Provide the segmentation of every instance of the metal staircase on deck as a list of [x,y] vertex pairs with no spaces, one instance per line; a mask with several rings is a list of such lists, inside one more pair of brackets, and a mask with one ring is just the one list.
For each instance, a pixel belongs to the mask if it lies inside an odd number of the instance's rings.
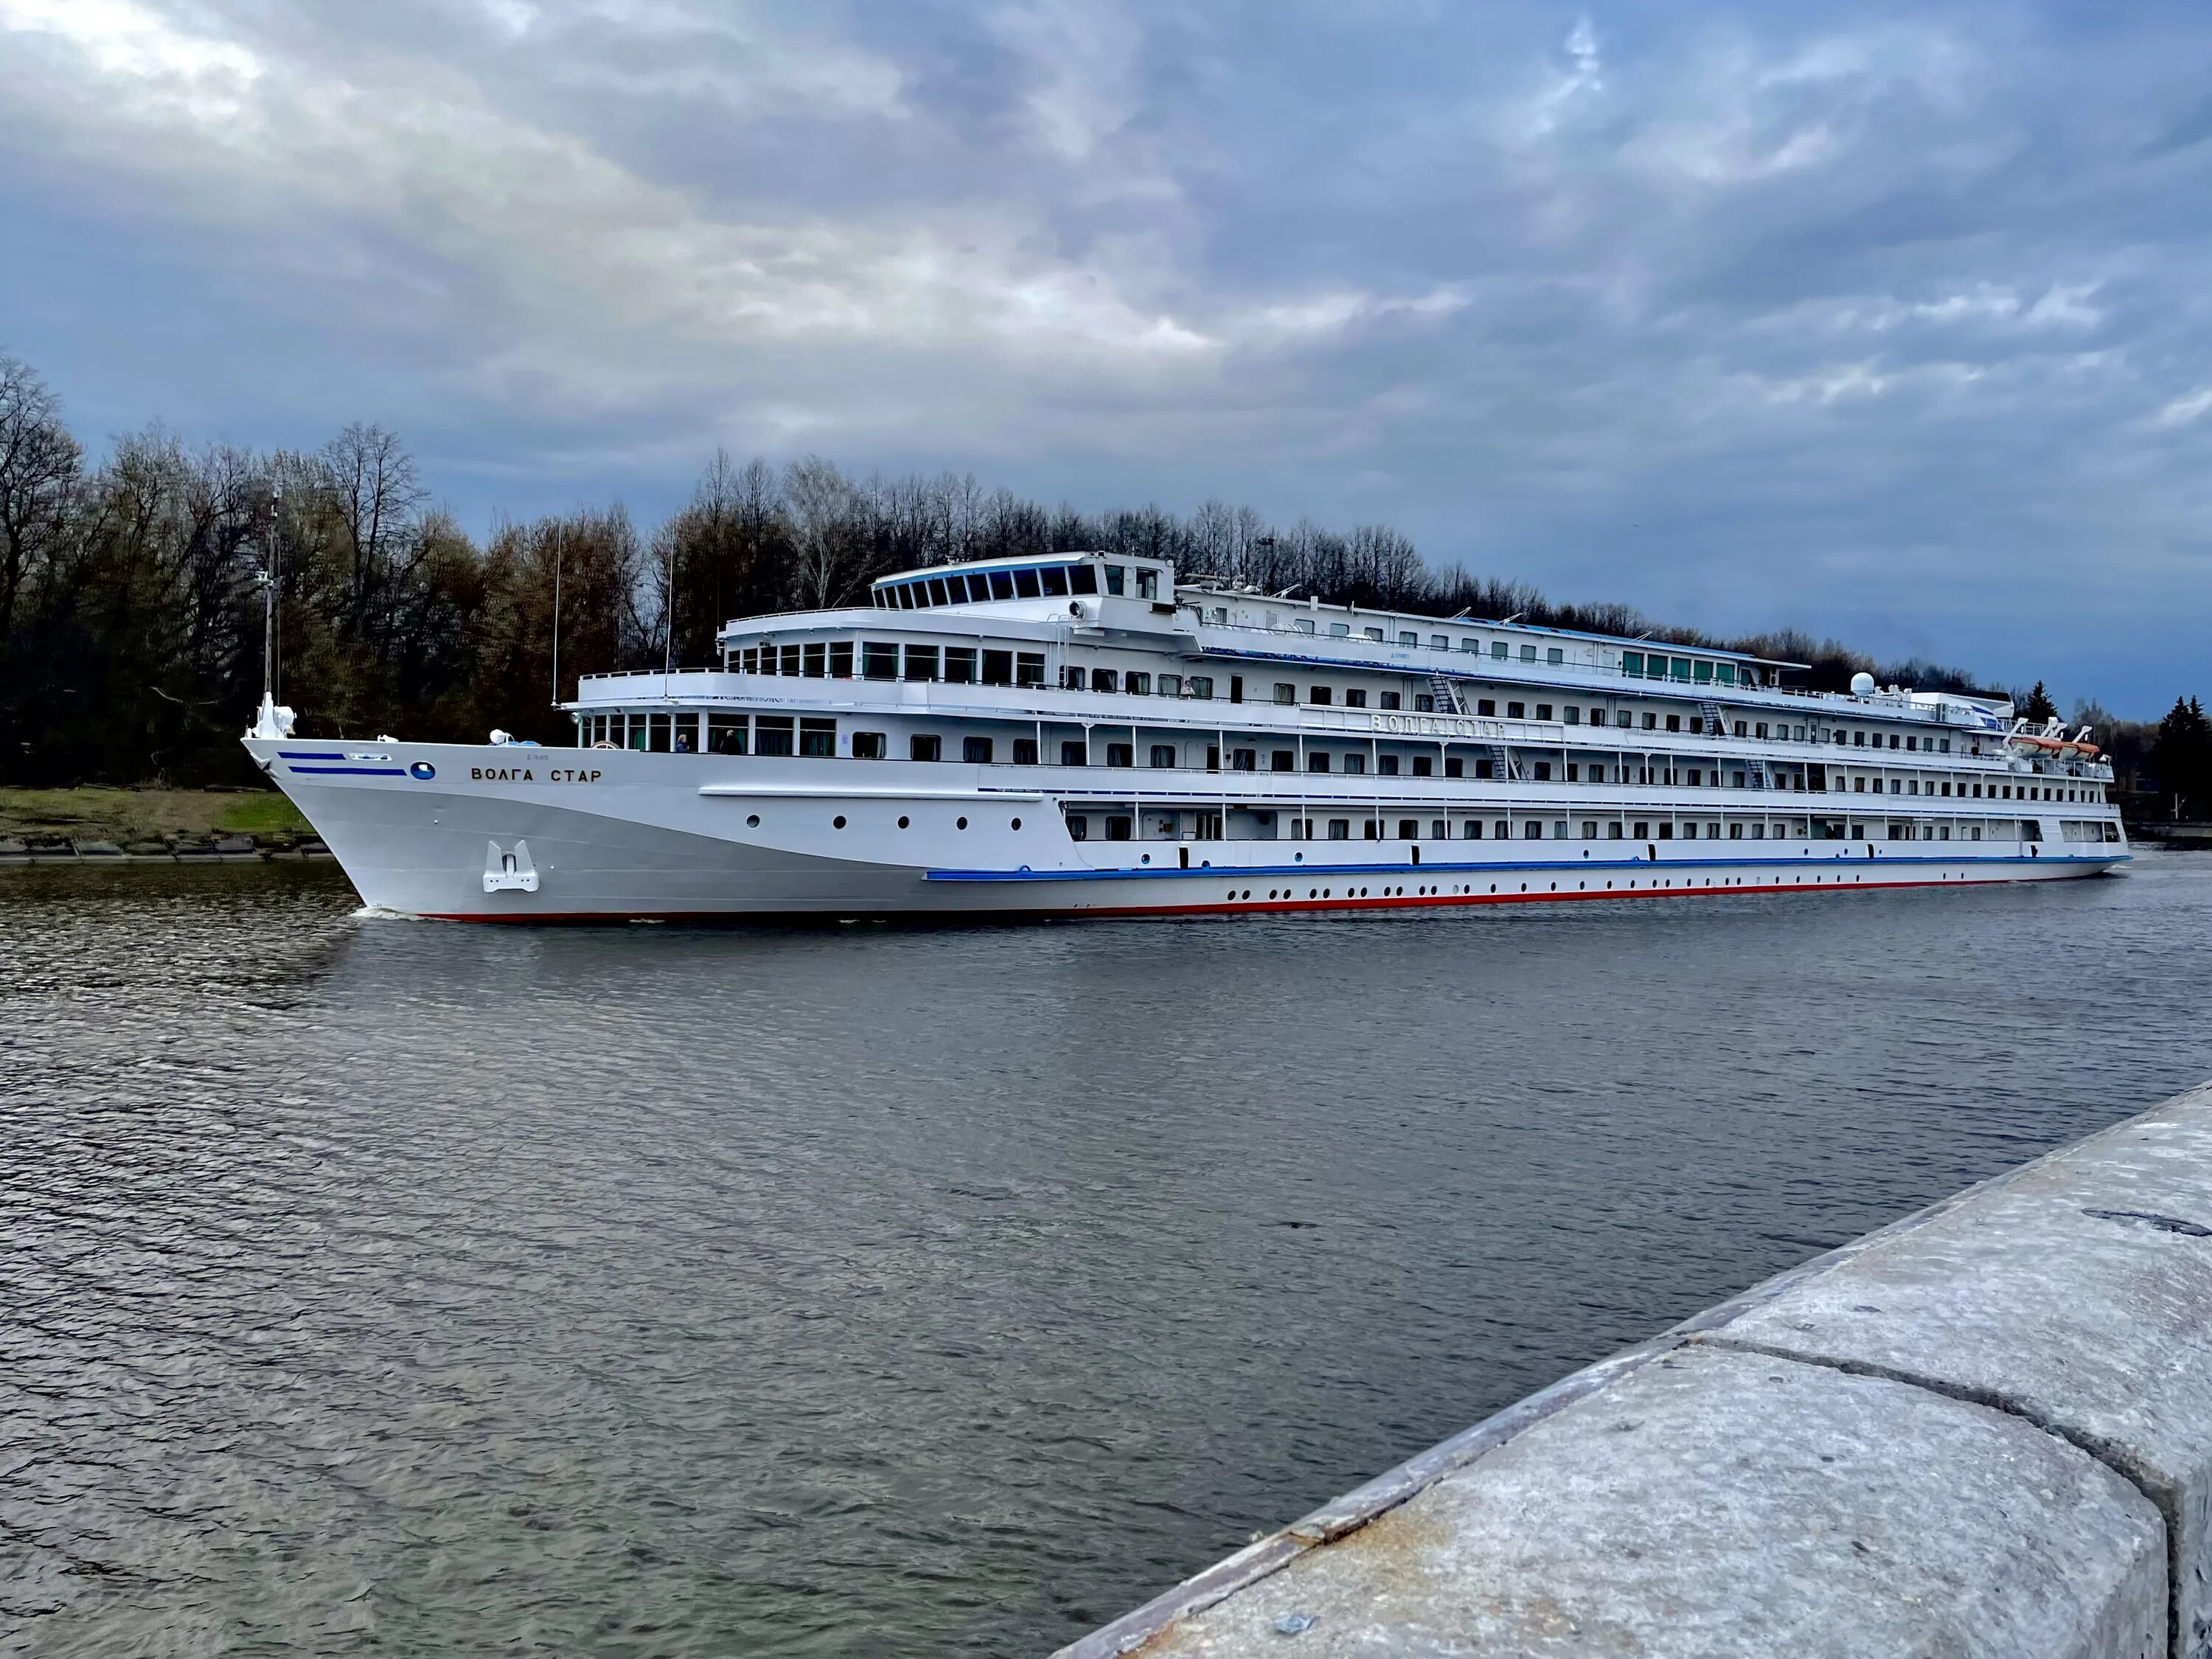
[[[1754,754],[1745,758],[1747,780],[1753,788],[1770,791],[1775,787],[1763,757]],[[1705,701],[1699,706],[1701,714],[1715,734],[1727,735],[1727,725],[1719,705],[1711,701]]]
[[[1452,681],[1441,671],[1432,671],[1428,678],[1438,711],[1456,714],[1464,714],[1469,712],[1463,704]],[[1502,742],[1489,744],[1493,766],[1493,777],[1504,781],[1519,781],[1521,775],[1510,747]]]

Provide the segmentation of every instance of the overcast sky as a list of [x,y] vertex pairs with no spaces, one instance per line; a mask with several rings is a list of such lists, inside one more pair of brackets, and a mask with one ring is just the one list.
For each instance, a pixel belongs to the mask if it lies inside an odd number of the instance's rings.
[[0,0],[0,344],[40,366],[92,441],[159,418],[190,438],[309,446],[352,418],[397,428],[470,526],[618,496],[648,520],[679,500],[717,444],[783,460],[814,450],[858,470],[948,467],[1078,506],[1248,501],[1279,520],[1393,523],[1431,556],[1722,631],[1795,624],[1893,656],[1918,652],[2153,717],[2183,689],[2212,695],[2212,7],[1914,3],[746,3],[721,0]]

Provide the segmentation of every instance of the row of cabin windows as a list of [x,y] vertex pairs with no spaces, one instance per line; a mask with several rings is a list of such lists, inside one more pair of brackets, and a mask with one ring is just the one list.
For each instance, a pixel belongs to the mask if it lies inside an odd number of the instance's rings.
[[872,593],[876,608],[915,610],[994,600],[1097,595],[1101,591],[1101,577],[1106,595],[1158,599],[1159,574],[1158,569],[1109,564],[1103,568],[1086,562],[994,570],[927,575],[877,586]]
[[[1833,821],[1710,821],[1700,823],[1579,820],[1521,821],[1517,837],[1511,820],[1458,820],[1458,839],[1644,842],[1741,840],[1866,840],[1869,825]],[[1454,840],[1455,820],[1292,817],[1287,822],[1290,840],[1346,842],[1354,839],[1354,824],[1363,840]],[[1956,836],[1963,841],[2040,839],[2039,825],[2008,822],[1984,823],[1889,823],[1882,826],[1887,840],[1948,842]],[[1101,814],[1107,840],[1128,842],[1133,836],[1133,814]],[[1073,812],[1066,820],[1072,840],[1081,842],[1090,838],[1090,815]],[[2083,825],[2075,839],[2118,841],[2117,825]],[[1218,814],[1202,814],[1197,839],[1220,839]],[[1173,819],[1164,816],[1159,824],[1163,837],[1176,837],[1181,828]]]
[[[987,648],[908,645],[867,641],[860,647],[860,678],[883,681],[905,680],[1041,687],[1046,679],[1043,653]],[[733,653],[739,672],[836,678],[853,678],[855,650],[852,641],[750,647]]]
[[[1134,696],[1152,696],[1209,700],[1213,696],[1215,683],[1212,677],[1093,668],[1068,665],[1062,669],[1061,689]],[[1234,677],[1231,686],[1231,701],[1243,702],[1243,678]]]

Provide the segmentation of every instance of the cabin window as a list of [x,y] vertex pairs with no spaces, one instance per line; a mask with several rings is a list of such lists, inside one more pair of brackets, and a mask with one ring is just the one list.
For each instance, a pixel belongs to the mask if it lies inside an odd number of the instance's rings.
[[1464,777],[1464,759],[1455,757],[1448,757],[1444,762],[1444,775],[1448,779]]
[[1069,592],[1066,568],[1062,566],[1050,566],[1042,568],[1038,572],[1043,597],[1066,597]]
[[1623,653],[1621,672],[1627,677],[1640,677],[1643,672],[1644,653]]
[[1231,755],[1231,769],[1249,772],[1257,770],[1256,750],[1250,749],[1235,749]]
[[1317,684],[1310,687],[1309,702],[1315,706],[1327,706],[1333,702],[1333,689],[1326,685]]
[[1493,699],[1480,699],[1477,704],[1477,713],[1480,717],[1494,717],[1497,711],[1497,705]]
[[1172,769],[1176,764],[1176,754],[1174,746],[1168,744],[1154,744],[1150,747],[1150,766],[1155,769]]
[[1412,760],[1412,775],[1418,777],[1428,777],[1432,775],[1433,757],[1425,755],[1413,757]]
[[1291,772],[1295,768],[1295,752],[1288,750],[1277,750],[1271,751],[1271,770],[1279,773]]
[[1547,781],[1551,780],[1551,763],[1547,761],[1538,761],[1532,763],[1532,769],[1534,781]]
[[1378,706],[1381,709],[1388,711],[1399,710],[1401,707],[1401,694],[1395,691],[1383,691],[1378,694]]
[[1414,707],[1416,712],[1431,713],[1435,711],[1436,705],[1434,696],[1428,694],[1415,694]]
[[[1686,781],[1689,786],[1693,787],[1701,786],[1702,775],[1700,769],[1692,768],[1686,771]],[[1717,781],[1717,774],[1715,780]]]
[[1518,701],[1510,701],[1507,704],[1507,717],[1510,719],[1525,719],[1526,704]]
[[761,715],[755,719],[755,736],[756,753],[763,756],[792,756],[794,747],[794,721],[791,717]]
[[1376,758],[1376,769],[1379,775],[1397,776],[1400,769],[1399,758],[1394,755],[1379,755]]
[[1735,683],[1736,676],[1735,667],[1733,664],[1723,663],[1717,665],[1716,677],[1719,684],[1730,686]]
[[854,661],[854,644],[850,641],[832,642],[829,647],[829,674],[830,678],[848,678],[853,677]]
[[1026,599],[1041,598],[1038,574],[1035,568],[1022,568],[1012,573],[1016,597]]
[[1133,839],[1133,818],[1127,815],[1109,815],[1106,819],[1107,839],[1110,842],[1126,842]]
[[1866,733],[1863,731],[1855,731],[1852,735],[1853,746],[1866,746]]
[[1106,766],[1115,769],[1128,769],[1133,766],[1133,744],[1109,742],[1106,748]]
[[1158,695],[1169,697],[1179,697],[1182,693],[1182,682],[1181,675],[1164,674],[1158,676]]
[[1152,694],[1152,676],[1148,673],[1133,671],[1125,674],[1125,690],[1130,696],[1147,696]]
[[[1680,715],[1671,714],[1666,716],[1666,729],[1671,732],[1678,732],[1681,730]],[[1762,730],[1761,735],[1765,735]]]
[[1550,665],[1561,665],[1564,661],[1564,652],[1562,647],[1547,647],[1546,653],[1546,663]]
[[1018,653],[1016,659],[1016,684],[1023,687],[1041,688],[1044,685],[1045,663],[1043,654],[1040,653]]
[[1370,641],[1382,642],[1385,637],[1384,629],[1379,627],[1367,627],[1363,629],[1364,636]]
[[1207,676],[1191,676],[1187,682],[1188,694],[1191,698],[1200,700],[1210,700],[1213,694],[1213,682],[1212,678]]
[[1080,767],[1087,765],[1087,746],[1084,740],[1066,740],[1060,744],[1060,764],[1065,767]]
[[1553,718],[1553,705],[1540,702],[1535,707],[1534,719],[1543,721],[1550,721]]
[[800,723],[799,754],[810,757],[834,757],[836,753],[836,724],[834,719],[803,719]]
[[1006,570],[988,572],[990,596],[996,600],[1003,600],[1017,597],[1013,573]]
[[1328,773],[1331,769],[1331,756],[1326,751],[1311,751],[1308,757],[1308,770],[1314,773]]
[[1004,686],[1012,683],[1012,653],[1006,650],[985,649],[981,653],[981,680],[984,684]]
[[967,737],[963,738],[963,762],[970,764],[991,764],[994,760],[994,741],[989,737]]
[[904,650],[904,679],[910,681],[933,681],[939,677],[939,648],[934,646],[908,645]]
[[1483,823],[1478,820],[1466,820],[1463,826],[1464,834],[1462,838],[1471,840],[1480,840],[1484,838],[1485,830]]
[[1062,689],[1078,690],[1085,690],[1086,683],[1086,672],[1079,665],[1064,665],[1062,672]]
[[1459,643],[1459,650],[1463,653],[1479,654],[1482,643],[1478,640],[1471,638],[1462,638]]
[[1036,738],[1018,738],[1012,740],[1012,763],[1017,765],[1034,765],[1038,763],[1038,745]]
[[1579,724],[1582,718],[1582,710],[1578,706],[1565,706],[1563,712],[1565,723],[1571,726]]
[[1094,692],[1114,693],[1119,691],[1119,678],[1117,671],[1106,668],[1094,668],[1090,674],[1090,689]]
[[1537,659],[1537,647],[1532,644],[1523,644],[1520,648],[1520,660],[1524,663],[1534,663]]
[[1347,688],[1345,698],[1345,706],[1348,708],[1365,708],[1367,701],[1367,693],[1364,689],[1356,688]]
[[1296,688],[1293,683],[1275,683],[1273,689],[1273,702],[1283,705],[1295,704],[1296,700]]
[[884,732],[857,732],[852,735],[852,752],[854,758],[879,760],[884,758],[886,751],[886,738]]
[[1329,624],[1329,637],[1335,639],[1349,638],[1351,629],[1349,623],[1334,622]]
[[1079,842],[1087,840],[1089,825],[1087,817],[1081,815],[1070,815],[1066,820],[1070,838]]
[[914,733],[909,738],[910,757],[913,761],[934,763],[941,759],[941,737],[933,733]]
[[871,641],[864,644],[862,649],[862,671],[864,678],[872,680],[892,680],[897,678],[899,647],[896,644]]
[[1103,570],[1106,594],[1113,596],[1125,596],[1126,567],[1116,565],[1107,565]]
[[1510,655],[1510,647],[1507,641],[1500,640],[1492,641],[1491,654],[1493,659],[1501,661],[1508,659]]
[[1430,648],[1439,651],[1448,651],[1450,646],[1449,636],[1445,635],[1431,635],[1429,641]]
[[1417,633],[1410,632],[1401,632],[1397,637],[1397,644],[1406,647],[1417,647],[1420,641]]
[[1079,595],[1095,595],[1097,592],[1096,568],[1086,563],[1068,568],[1067,574],[1072,592]]
[[1366,769],[1366,755],[1354,752],[1345,755],[1343,769],[1346,774],[1364,775]]
[[1158,571],[1151,568],[1139,568],[1136,572],[1136,597],[1141,599],[1158,599]]
[[1350,840],[1350,820],[1344,818],[1333,818],[1328,821],[1328,839],[1333,842]]
[[1710,684],[1712,679],[1714,665],[1708,661],[1699,660],[1693,665],[1693,678],[1696,682],[1702,684]]
[[1294,630],[1299,634],[1311,635],[1316,632],[1316,625],[1312,619],[1307,618],[1297,618],[1293,621]]
[[946,647],[944,655],[944,678],[950,684],[972,684],[975,682],[977,665],[977,650],[972,647]]

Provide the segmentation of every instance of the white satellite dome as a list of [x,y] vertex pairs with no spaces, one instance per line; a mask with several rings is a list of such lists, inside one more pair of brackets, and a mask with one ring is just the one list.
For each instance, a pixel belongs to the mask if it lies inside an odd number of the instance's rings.
[[1869,696],[1874,693],[1875,687],[1875,678],[1870,673],[1862,672],[1853,674],[1850,683],[1850,690],[1852,696],[1863,698]]

